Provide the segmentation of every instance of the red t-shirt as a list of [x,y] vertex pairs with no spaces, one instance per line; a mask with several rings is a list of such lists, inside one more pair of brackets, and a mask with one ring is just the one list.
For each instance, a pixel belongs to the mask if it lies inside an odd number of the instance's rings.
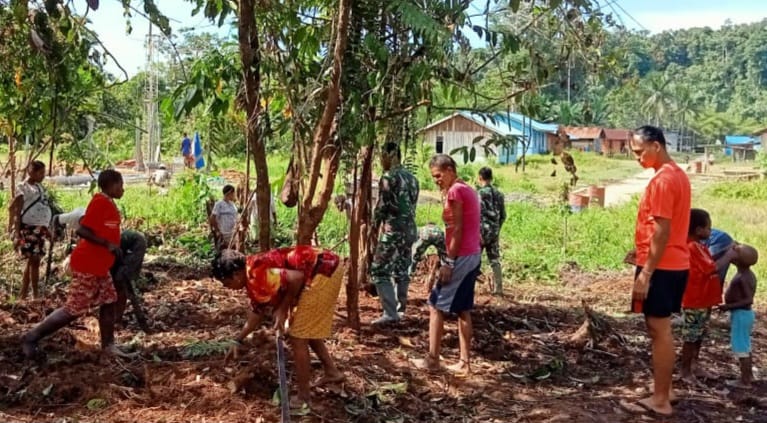
[[639,203],[635,234],[636,260],[638,266],[644,266],[648,257],[652,238],[654,233],[655,217],[670,219],[671,223],[668,242],[660,260],[657,265],[657,269],[674,271],[689,269],[689,250],[687,246],[691,203],[691,190],[689,180],[684,171],[673,161],[662,166],[651,179]]
[[720,304],[722,299],[722,285],[717,274],[716,264],[707,247],[699,242],[690,240],[688,244],[690,255],[690,266],[688,280],[683,297],[682,306],[685,308],[708,308]]
[[462,181],[457,181],[449,188],[444,206],[442,217],[446,228],[446,245],[448,249],[452,240],[454,228],[454,224],[451,206],[453,202],[461,203],[463,212],[462,219],[462,241],[458,252],[458,256],[468,256],[480,253],[481,249],[480,244],[480,205],[477,193],[470,187]]
[[[118,209],[113,200],[103,193],[96,193],[88,205],[84,215],[80,221],[80,225],[87,227],[97,236],[115,245],[120,245],[120,231],[121,217]],[[71,255],[70,266],[73,272],[89,274],[96,276],[106,276],[113,264],[115,259],[106,247],[98,245],[81,238]]]

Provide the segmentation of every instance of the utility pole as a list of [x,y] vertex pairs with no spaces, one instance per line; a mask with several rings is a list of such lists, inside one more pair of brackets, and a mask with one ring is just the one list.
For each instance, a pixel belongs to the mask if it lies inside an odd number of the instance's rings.
[[571,104],[571,66],[572,68],[571,59],[569,55],[568,54],[567,63],[567,97],[568,105]]
[[160,36],[157,34],[153,34],[153,26],[150,22],[145,44],[146,52],[146,60],[145,69],[146,77],[144,89],[144,106],[143,121],[144,133],[140,142],[141,147],[137,148],[137,156],[141,153],[142,157],[136,158],[136,170],[140,171],[149,170],[158,166],[160,159],[160,148],[161,144],[160,135],[160,127],[158,113],[158,85],[159,76],[157,66],[159,62],[159,46]]

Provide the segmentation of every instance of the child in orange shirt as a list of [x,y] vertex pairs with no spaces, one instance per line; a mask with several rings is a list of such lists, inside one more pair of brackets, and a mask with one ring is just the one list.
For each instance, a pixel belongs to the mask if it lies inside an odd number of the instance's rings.
[[120,231],[121,217],[114,200],[123,197],[123,180],[121,174],[114,170],[109,169],[101,172],[98,177],[98,184],[101,191],[93,196],[80,222],[80,227],[77,231],[80,240],[71,255],[72,281],[69,286],[65,305],[55,310],[40,323],[22,337],[23,354],[29,358],[36,358],[39,354],[37,343],[41,339],[55,332],[89,311],[91,307],[99,306],[99,326],[103,351],[108,354],[126,357],[133,356],[122,351],[114,344],[115,306],[117,294],[109,272],[116,258],[120,258],[122,253],[120,247]]
[[[722,289],[717,270],[719,266],[712,257],[708,249],[703,243],[711,234],[711,220],[709,214],[703,209],[691,209],[688,239],[688,246],[690,254],[690,269],[687,283],[682,301],[682,313],[683,317],[682,336],[684,342],[681,357],[681,377],[686,380],[695,380],[694,371],[698,361],[699,354],[713,307],[721,303]],[[730,249],[719,260],[729,262],[734,255],[734,251]],[[699,371],[699,375],[705,377],[705,373]]]

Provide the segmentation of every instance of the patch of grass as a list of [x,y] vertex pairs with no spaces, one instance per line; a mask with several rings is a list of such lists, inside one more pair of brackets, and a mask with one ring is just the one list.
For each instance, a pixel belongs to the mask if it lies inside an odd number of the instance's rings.
[[541,207],[527,203],[512,203],[507,205],[508,218],[502,229],[501,238],[501,247],[502,263],[513,279],[551,281],[557,280],[562,266],[568,263],[574,263],[580,268],[586,271],[623,268],[622,259],[633,244],[634,219],[636,214],[636,203],[629,203],[619,207],[604,209],[588,209],[580,213],[572,214],[557,206]]

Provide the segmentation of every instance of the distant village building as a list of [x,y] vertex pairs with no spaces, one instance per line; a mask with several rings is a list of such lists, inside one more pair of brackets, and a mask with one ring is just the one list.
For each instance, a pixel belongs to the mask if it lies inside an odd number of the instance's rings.
[[[560,127],[556,124],[546,124],[517,113],[498,112],[487,114],[481,114],[461,111],[436,121],[418,131],[423,135],[425,144],[432,146],[436,153],[450,154],[458,149],[475,147],[476,161],[493,160],[486,157],[485,152],[481,146],[488,140],[494,137],[512,137],[517,140],[512,142],[507,146],[497,147],[490,147],[500,164],[514,163],[522,154],[525,142],[527,145],[526,154],[531,155],[547,153],[552,150],[555,144],[559,142],[558,131]],[[456,155],[456,159],[462,159],[462,154]]]
[[742,135],[725,135],[724,151],[725,155],[732,157],[733,161],[755,160],[756,155],[756,151],[761,149],[761,139],[762,138]]
[[611,129],[605,128],[604,131],[605,138],[602,144],[602,153],[606,156],[611,157],[615,155],[628,155],[630,152],[630,148],[629,143],[631,139],[631,131],[627,129]]
[[569,145],[571,149],[588,152],[602,152],[602,145],[605,138],[604,128],[598,127],[582,127],[566,126],[563,128],[569,139]]
[[760,147],[765,144],[766,141],[767,143],[767,128],[764,128],[752,134],[758,141],[758,143],[759,147]]

